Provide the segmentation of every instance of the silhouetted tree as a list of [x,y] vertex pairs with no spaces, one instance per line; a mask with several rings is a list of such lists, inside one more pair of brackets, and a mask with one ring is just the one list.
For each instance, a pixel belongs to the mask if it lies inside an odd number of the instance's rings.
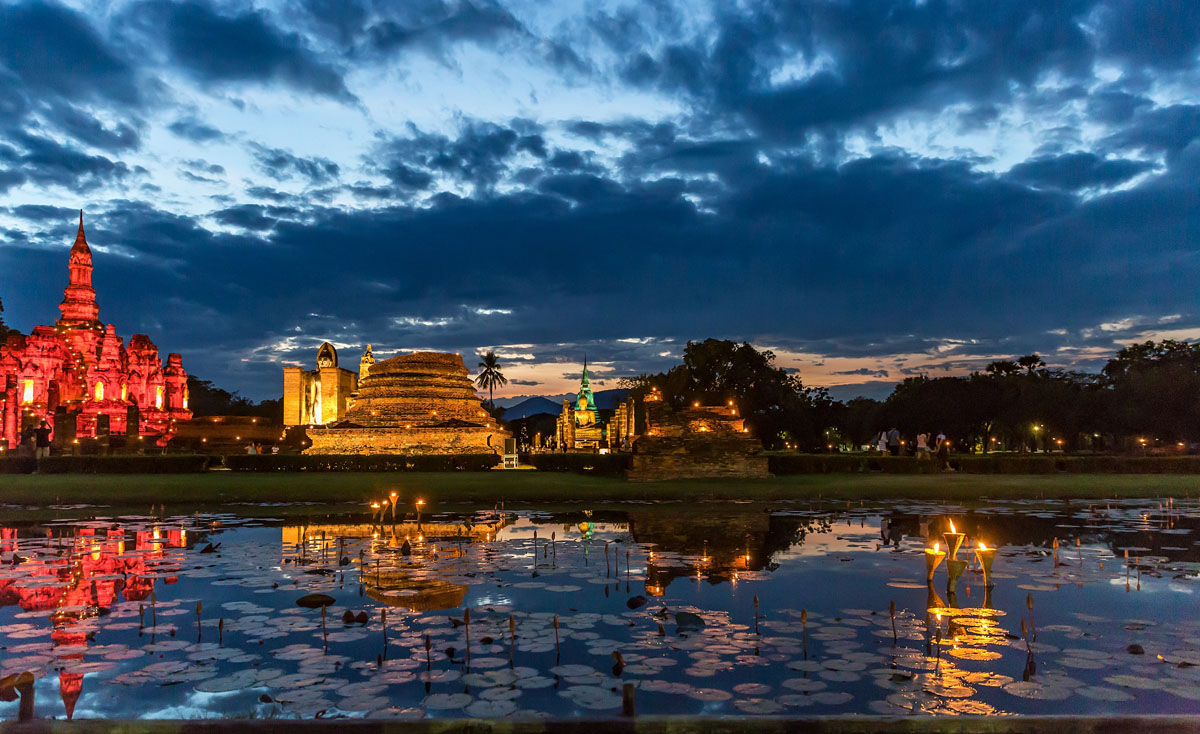
[[189,406],[195,416],[237,416],[260,417],[276,422],[282,422],[282,399],[267,400],[256,403],[238,394],[217,387],[210,381],[200,379],[190,374],[187,379]]
[[502,373],[498,357],[494,351],[490,350],[484,354],[480,355],[481,361],[477,364],[481,371],[475,381],[476,385],[489,391],[489,402],[494,412],[495,406],[493,395],[494,388],[506,386],[509,382]]
[[5,323],[3,317],[4,308],[3,307],[2,301],[0,301],[0,344],[3,344],[7,339],[10,334],[20,334],[18,330],[8,328]]

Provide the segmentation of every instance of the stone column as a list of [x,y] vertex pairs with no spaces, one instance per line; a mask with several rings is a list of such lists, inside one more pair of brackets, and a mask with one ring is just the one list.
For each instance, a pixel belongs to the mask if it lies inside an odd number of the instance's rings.
[[302,368],[298,366],[285,366],[283,370],[284,374],[283,399],[283,422],[285,426],[292,426],[301,424],[302,407],[304,399],[303,390]]
[[321,420],[326,426],[338,421],[343,409],[347,394],[343,389],[340,378],[343,371],[336,367],[323,367],[319,369],[322,399],[321,404]]
[[0,417],[3,438],[7,439],[9,450],[16,449],[19,441],[18,424],[19,405],[18,398],[18,382],[14,376],[7,376],[5,387],[5,401],[3,413]]

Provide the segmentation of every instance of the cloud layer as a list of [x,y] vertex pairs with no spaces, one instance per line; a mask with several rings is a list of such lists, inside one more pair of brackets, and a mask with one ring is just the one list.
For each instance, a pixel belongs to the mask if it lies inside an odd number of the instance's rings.
[[494,346],[508,365],[509,394],[566,391],[586,354],[600,381],[667,367],[690,338],[744,338],[772,349],[807,382],[878,395],[907,374],[960,374],[996,358],[1038,350],[1056,365],[1091,369],[1121,342],[1157,335],[1200,336],[1193,289],[1200,272],[1200,12],[1186,0],[963,3],[946,0],[864,2],[536,2],[496,0],[218,2],[210,0],[123,2],[87,11],[43,0],[21,0],[0,7],[0,272],[7,322],[23,330],[54,319],[76,208],[86,207],[103,315],[123,333],[149,332],[164,349],[183,352],[190,371],[258,398],[278,394],[281,362],[309,363],[325,339],[354,355],[369,342],[381,353],[427,347],[473,353]]

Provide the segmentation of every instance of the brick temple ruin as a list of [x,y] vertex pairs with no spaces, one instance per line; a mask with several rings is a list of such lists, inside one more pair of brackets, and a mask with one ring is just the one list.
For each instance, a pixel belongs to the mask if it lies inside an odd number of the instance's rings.
[[713,478],[769,478],[768,463],[760,442],[751,436],[735,404],[707,406],[696,403],[682,409],[675,409],[663,400],[660,392],[653,390],[641,402],[646,425],[645,430],[632,444],[633,457],[626,478],[636,481]]
[[147,335],[134,334],[127,347],[112,325],[101,322],[96,292],[92,284],[93,260],[85,235],[81,211],[77,235],[68,259],[69,281],[59,308],[60,317],[53,326],[36,326],[29,335],[12,334],[0,348],[0,447],[16,448],[22,434],[45,419],[52,428],[55,445],[63,448],[82,438],[114,434],[164,445],[176,429],[176,423],[192,418],[188,406],[187,376],[179,354],[171,353],[161,362],[158,349]]
[[304,452],[311,454],[456,454],[503,453],[504,441],[511,436],[483,406],[460,354],[423,352],[401,355],[375,363],[369,346],[361,361],[358,375],[338,367],[335,349],[326,343],[318,353],[317,371],[306,372],[296,367],[285,368],[284,416],[286,425],[308,425],[307,434],[311,444]]

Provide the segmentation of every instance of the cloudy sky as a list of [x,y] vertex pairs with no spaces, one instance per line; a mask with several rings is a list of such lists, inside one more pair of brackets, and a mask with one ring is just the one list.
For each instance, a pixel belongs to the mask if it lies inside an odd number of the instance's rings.
[[102,316],[124,336],[148,332],[164,351],[180,351],[190,372],[258,399],[279,395],[282,363],[313,363],[317,345],[329,339],[351,364],[369,341],[380,355],[417,348],[475,353],[495,347],[511,381],[506,395],[566,392],[574,384],[585,352],[602,388],[618,377],[673,365],[689,338],[730,337],[773,349],[807,384],[837,386],[836,395],[879,394],[908,374],[962,374],[997,358],[1039,350],[1055,365],[1094,369],[1122,343],[1148,337],[1200,338],[1200,4],[1193,0],[758,0],[351,0],[75,2],[0,1],[0,293],[7,323],[24,331],[56,319],[78,208],[85,208]]

